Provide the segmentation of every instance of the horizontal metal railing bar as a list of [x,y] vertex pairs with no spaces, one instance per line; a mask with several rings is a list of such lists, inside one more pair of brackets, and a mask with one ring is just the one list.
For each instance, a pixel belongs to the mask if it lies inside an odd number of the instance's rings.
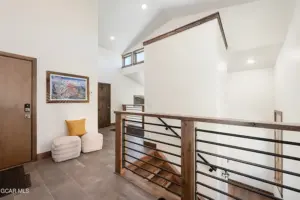
[[197,184],[210,189],[222,194],[230,197],[237,200],[244,200],[240,198],[239,198],[225,192],[218,189],[212,187],[208,185],[197,181],[196,184],[197,182]]
[[[280,184],[263,179],[253,176],[239,172],[226,168],[216,165],[211,164],[211,165],[216,167],[216,168],[230,172],[234,174],[236,174],[242,176],[259,181],[272,185],[287,189],[295,192],[300,193],[300,190],[292,187],[281,184]],[[196,162],[201,164],[208,165],[207,163],[200,161],[196,161]]]
[[125,107],[132,106],[137,107],[138,106],[143,107],[145,105],[143,104],[123,104],[123,106],[127,106]]
[[136,127],[131,127],[125,126],[126,128],[130,128],[143,131],[155,134],[163,135],[166,136],[180,139],[180,137],[176,137],[178,136],[168,134],[155,131],[147,130],[142,128]]
[[165,153],[176,157],[181,158],[181,156],[173,153],[162,150],[155,148],[147,146],[134,142],[133,142],[129,140],[124,139],[124,141],[134,144],[140,146],[151,149],[155,150],[159,152]]
[[179,167],[181,167],[181,165],[167,160],[154,156],[143,152],[132,148],[128,147],[124,145],[125,148],[129,149],[142,154],[147,155],[156,159],[169,163],[175,165]]
[[241,163],[254,166],[257,167],[258,167],[274,171],[276,171],[287,174],[295,176],[300,177],[300,174],[298,173],[288,171],[284,170],[282,170],[275,168],[267,166],[254,163],[238,159],[230,157],[217,154],[204,151],[200,150],[196,150],[196,152],[204,154],[221,158],[228,160],[230,160]]
[[172,174],[180,178],[181,178],[181,175],[173,172],[167,169],[157,166],[146,161],[140,159],[136,157],[126,153],[123,153],[123,154],[135,159],[144,163],[160,169],[167,172]]
[[161,187],[174,194],[180,197],[181,197],[181,195],[177,193],[172,191],[166,187],[159,184],[152,180],[147,177],[143,176],[139,174],[133,170],[132,170],[125,166],[124,168],[125,168],[135,174],[153,183]]
[[164,142],[160,141],[145,137],[143,137],[131,134],[125,133],[123,134],[128,135],[130,136],[139,138],[151,141],[156,142],[167,145],[179,148],[181,148],[181,146],[177,145]]
[[264,141],[268,142],[279,143],[291,145],[300,146],[300,143],[288,141],[278,140],[271,139],[258,137],[249,136],[241,135],[230,133],[221,132],[208,130],[200,129],[196,129],[196,131],[207,133],[215,134],[219,135],[223,135],[228,136],[242,138],[254,140]]
[[269,152],[263,151],[252,149],[242,147],[231,145],[225,144],[214,142],[204,140],[200,140],[198,139],[195,141],[200,142],[214,145],[227,147],[230,148],[237,149],[245,151],[253,152],[261,154],[270,155],[270,156],[279,157],[292,160],[300,161],[300,158],[291,156],[277,154]]
[[199,171],[196,171],[197,174],[200,174],[213,179],[218,180],[231,185],[247,190],[260,195],[263,196],[267,197],[271,199],[277,200],[281,200],[283,199],[279,198],[266,194],[262,192],[257,191],[253,189],[242,186],[237,184],[231,183],[231,182],[215,176]]
[[167,181],[180,187],[181,187],[181,185],[173,181],[161,176],[158,174],[156,174],[152,172],[137,165],[133,163],[126,160],[124,161],[128,163],[129,163],[134,166],[145,171],[154,175]]
[[201,193],[197,192],[196,191],[196,195],[201,196],[205,198],[210,200],[214,200],[214,199]]
[[[133,122],[146,124],[147,125],[159,126],[163,127],[168,128],[168,127],[162,124],[153,123],[147,122],[139,122],[131,120],[127,120],[127,118],[125,121]],[[175,126],[169,125],[169,127],[176,128],[177,129],[181,129],[181,127],[179,126]]]
[[[168,128],[168,127],[162,124],[151,123],[149,122],[139,122],[132,120],[126,120],[128,119],[124,120],[128,122],[133,122],[145,124],[155,126],[159,126],[163,127]],[[181,127],[179,126],[175,126],[169,125],[169,127],[174,128],[181,129]]]
[[115,114],[130,115],[138,115],[148,117],[159,117],[168,119],[183,120],[199,122],[211,123],[216,124],[224,124],[228,125],[241,126],[257,128],[274,129],[292,131],[300,131],[300,124],[289,124],[287,123],[269,122],[249,121],[245,120],[238,120],[222,118],[201,117],[197,116],[180,115],[168,114],[164,114],[145,112],[137,113],[133,112],[119,111],[115,111]]

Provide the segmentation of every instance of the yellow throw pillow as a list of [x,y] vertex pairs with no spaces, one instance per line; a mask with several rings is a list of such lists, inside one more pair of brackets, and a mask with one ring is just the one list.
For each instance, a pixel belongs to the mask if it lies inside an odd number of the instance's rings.
[[80,120],[66,120],[67,128],[68,126],[69,136],[81,136],[85,134],[86,132],[85,125],[86,119],[82,119]]

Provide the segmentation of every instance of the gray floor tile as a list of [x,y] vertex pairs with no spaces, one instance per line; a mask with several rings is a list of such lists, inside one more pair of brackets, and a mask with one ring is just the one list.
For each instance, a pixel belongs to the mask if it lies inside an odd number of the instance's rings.
[[0,198],[0,200],[84,200],[154,200],[155,198],[139,188],[130,183],[123,178],[114,174],[115,150],[114,152],[115,142],[115,134],[109,130],[112,128],[106,128],[98,131],[104,135],[104,144],[102,150],[85,154],[81,154],[81,156],[75,159],[59,163],[52,162],[52,159],[47,159],[25,165],[25,171],[31,175],[32,186],[29,194],[18,194],[8,196],[4,198]]
[[50,191],[54,191],[59,188],[73,181],[61,170],[60,170],[58,166],[54,164],[55,165],[51,165],[51,167],[46,167],[38,168],[38,171],[46,186],[48,187]]
[[38,187],[30,190],[30,192],[26,194],[19,194],[15,196],[14,195],[14,200],[54,200],[52,196],[48,190],[45,186],[46,185],[42,185]]
[[55,200],[88,200],[90,199],[83,191],[79,186],[74,183],[68,183],[53,192],[52,193],[53,196]]
[[1,197],[0,200],[14,200],[14,195],[10,194],[12,195],[8,195],[4,197]]
[[31,183],[31,188],[35,188],[40,186],[44,184],[44,182],[41,177],[39,173],[35,168],[34,171],[33,169],[30,173]]

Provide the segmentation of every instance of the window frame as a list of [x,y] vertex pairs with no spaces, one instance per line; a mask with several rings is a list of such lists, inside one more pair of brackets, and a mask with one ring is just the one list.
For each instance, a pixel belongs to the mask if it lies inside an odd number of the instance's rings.
[[144,52],[144,48],[140,48],[142,49],[135,50],[133,53],[133,56],[134,60],[133,58],[134,64],[139,64],[144,63],[144,60],[142,61],[137,62],[137,54]]
[[[122,65],[123,69],[125,67],[127,67],[139,64],[144,63],[144,60],[139,62],[137,62],[137,54],[142,53],[140,52],[144,52],[144,48],[139,48],[141,49],[138,49],[132,52],[127,53],[123,55],[122,56]],[[125,65],[125,59],[129,57],[131,57],[131,64],[129,65]]]
[[[128,53],[122,56],[122,66],[124,67],[128,67],[133,65],[133,53],[131,52],[129,53]],[[125,61],[127,57],[128,58],[129,57],[131,57],[131,63],[129,65],[125,65]]]

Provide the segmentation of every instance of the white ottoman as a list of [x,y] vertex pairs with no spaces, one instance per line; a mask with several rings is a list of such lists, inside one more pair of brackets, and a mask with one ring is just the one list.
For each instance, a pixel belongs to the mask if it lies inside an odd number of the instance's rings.
[[59,137],[53,140],[51,152],[52,153],[52,157],[55,162],[60,162],[75,158],[79,157],[80,156],[81,148],[81,141],[79,137],[77,136],[62,136],[64,137]]
[[84,153],[86,153],[94,151],[101,150],[103,145],[103,135],[99,133],[87,133],[81,137],[81,141],[82,151]]

